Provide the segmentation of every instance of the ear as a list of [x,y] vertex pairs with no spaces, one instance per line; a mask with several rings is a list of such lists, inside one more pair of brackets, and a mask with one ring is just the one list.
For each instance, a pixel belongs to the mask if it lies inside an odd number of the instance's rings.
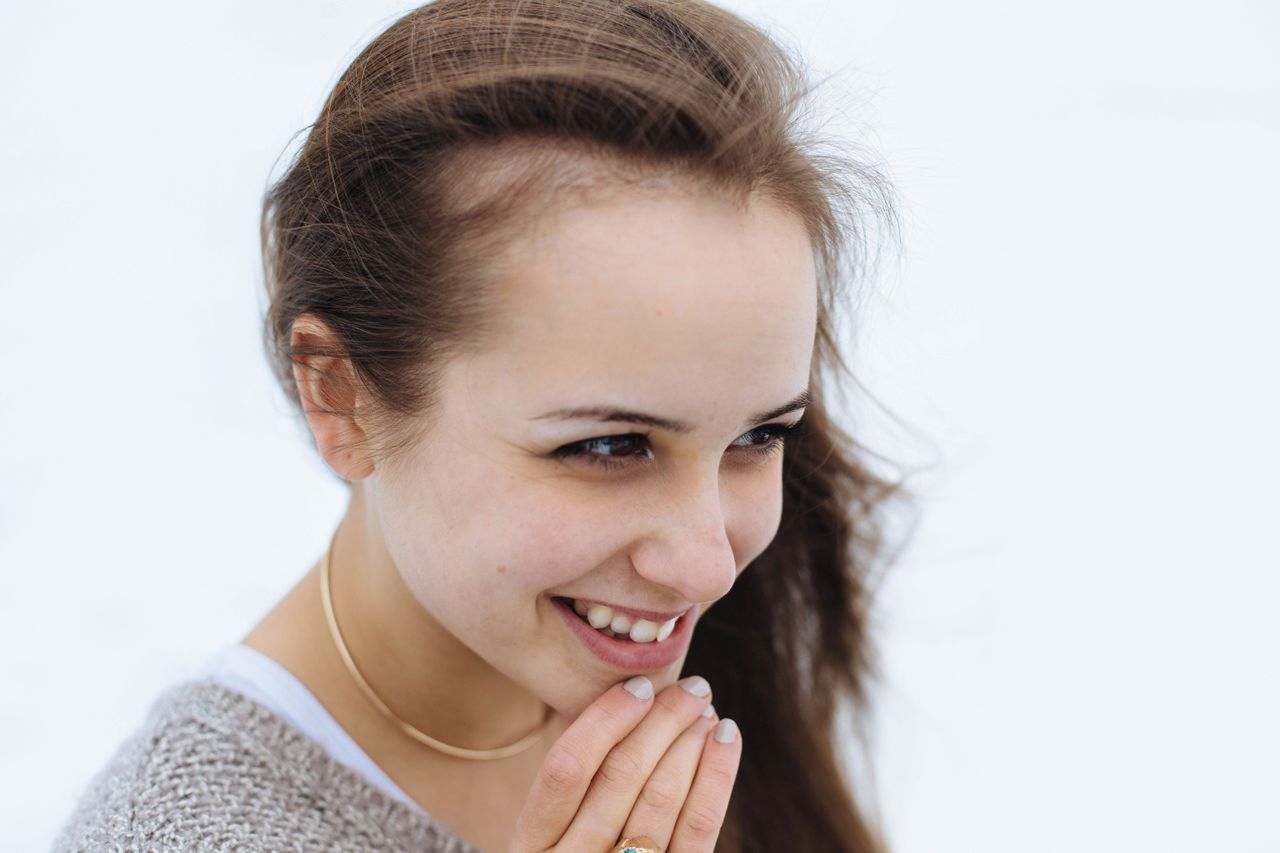
[[[359,384],[347,359],[315,355],[296,355],[293,360],[293,375],[304,413],[317,449],[328,465],[344,480],[350,482],[361,480],[373,473],[374,466],[361,446],[366,434],[356,418],[360,403]],[[326,323],[311,314],[302,314],[291,326],[290,346],[294,348],[342,350],[338,337]]]

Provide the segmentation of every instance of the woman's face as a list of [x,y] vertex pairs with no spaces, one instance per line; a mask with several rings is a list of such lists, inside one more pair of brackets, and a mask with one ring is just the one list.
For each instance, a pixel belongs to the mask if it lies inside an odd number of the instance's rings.
[[[729,592],[739,574],[768,546],[779,526],[782,496],[779,427],[800,420],[802,407],[758,422],[755,416],[780,409],[807,389],[815,335],[817,292],[811,245],[799,218],[759,201],[744,212],[710,196],[672,197],[637,192],[562,212],[511,249],[502,283],[504,334],[497,348],[453,362],[444,376],[439,420],[431,433],[392,470],[377,469],[366,486],[390,556],[422,608],[475,656],[572,719],[612,683],[644,671],[659,690],[679,676],[685,653],[662,666],[632,668],[597,656],[554,600],[563,597],[667,613],[691,610],[683,630],[695,630],[699,614]],[[625,410],[685,424],[687,432],[592,416],[562,417],[552,413],[590,408]],[[664,643],[686,637],[679,627]]]

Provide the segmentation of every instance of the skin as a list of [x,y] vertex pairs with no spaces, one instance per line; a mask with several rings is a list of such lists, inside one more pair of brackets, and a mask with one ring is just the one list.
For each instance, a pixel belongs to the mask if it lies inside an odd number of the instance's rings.
[[[392,466],[341,447],[361,435],[359,420],[315,412],[323,382],[341,390],[342,363],[311,357],[311,371],[295,368],[310,428],[326,463],[351,484],[350,505],[336,533],[331,582],[337,618],[354,659],[381,698],[406,721],[439,739],[463,747],[488,748],[511,743],[538,726],[547,704],[558,712],[550,736],[518,756],[495,761],[466,761],[431,750],[398,731],[370,705],[342,665],[324,623],[316,564],[244,640],[296,674],[379,765],[418,802],[485,849],[504,849],[541,761],[559,733],[604,692],[632,675],[597,660],[564,625],[550,597],[580,597],[672,612],[696,603],[700,617],[772,541],[780,522],[782,453],[757,454],[772,436],[763,426],[795,423],[803,409],[755,424],[748,417],[791,400],[808,386],[818,303],[811,244],[800,219],[762,198],[741,210],[706,192],[658,192],[632,188],[598,202],[569,205],[511,246],[505,274],[501,344],[447,365],[438,422],[426,438]],[[636,424],[538,419],[554,408],[607,404],[688,422],[693,430],[682,435]],[[577,443],[632,433],[643,439],[592,442],[581,451],[621,462],[618,468],[596,467],[584,456],[556,459],[553,451]],[[330,332],[306,315],[293,326],[294,343],[314,342]],[[659,693],[680,674],[684,659],[646,673]]]

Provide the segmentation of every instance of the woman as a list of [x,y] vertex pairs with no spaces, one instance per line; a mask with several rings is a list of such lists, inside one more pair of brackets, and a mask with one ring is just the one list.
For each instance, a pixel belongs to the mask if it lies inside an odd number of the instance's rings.
[[836,346],[835,311],[856,263],[863,205],[893,222],[885,179],[850,159],[816,152],[794,125],[805,82],[788,55],[757,28],[705,2],[438,0],[407,14],[374,40],[341,76],[293,163],[264,199],[263,241],[269,304],[264,337],[277,375],[328,467],[350,487],[350,503],[323,556],[241,641],[214,657],[202,678],[171,687],[83,794],[57,848],[602,851],[872,851],[882,846],[842,779],[832,722],[842,697],[864,706],[872,658],[865,625],[871,565],[879,553],[878,511],[901,487],[874,476],[825,407],[847,367]]

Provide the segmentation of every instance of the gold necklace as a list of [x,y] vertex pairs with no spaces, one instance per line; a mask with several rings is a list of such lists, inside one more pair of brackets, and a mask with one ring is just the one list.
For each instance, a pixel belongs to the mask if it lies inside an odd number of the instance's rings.
[[554,718],[554,709],[548,705],[543,723],[536,729],[512,744],[492,749],[469,749],[451,745],[431,737],[397,716],[377,695],[355,665],[337,624],[333,606],[329,579],[331,554],[337,531],[335,528],[320,575],[322,599],[329,630],[346,668],[370,702],[390,721],[396,725],[406,734],[421,743],[439,751],[464,759],[481,760],[497,759],[520,753],[533,745],[550,726]]

